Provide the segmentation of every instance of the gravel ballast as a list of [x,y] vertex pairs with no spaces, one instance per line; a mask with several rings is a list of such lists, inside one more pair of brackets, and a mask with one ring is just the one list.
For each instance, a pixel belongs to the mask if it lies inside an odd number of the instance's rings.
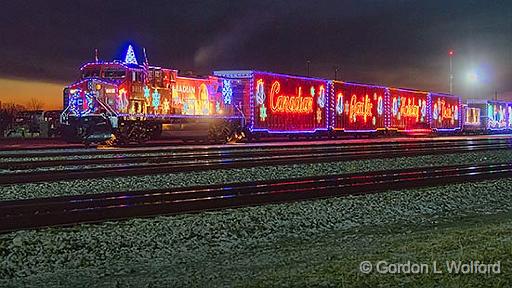
[[375,159],[341,162],[310,164],[301,164],[221,170],[140,176],[120,177],[52,182],[48,183],[34,183],[0,186],[0,200],[26,199],[69,195],[92,194],[96,193],[179,187],[202,185],[284,179],[321,175],[332,175],[344,173],[372,171],[393,169],[447,165],[489,163],[499,163],[512,160],[512,151],[508,150],[477,152],[455,154],[431,155],[383,159]]
[[[232,210],[147,219],[138,219],[94,225],[83,225],[71,228],[55,228],[36,231],[22,231],[0,235],[0,280],[0,285],[24,286],[28,285],[74,287],[86,284],[91,287],[190,287],[291,285],[296,286],[318,286],[378,284],[378,275],[368,276],[358,273],[356,263],[368,257],[404,257],[412,261],[435,257],[469,257],[479,255],[489,262],[510,254],[512,239],[503,232],[512,227],[510,217],[493,222],[498,226],[469,223],[466,231],[457,219],[471,216],[485,224],[489,216],[510,213],[512,178],[474,183],[459,184],[442,187],[395,191],[372,195],[243,208]],[[475,246],[468,242],[485,237],[490,232],[496,240]],[[393,276],[388,280],[396,284],[400,278]],[[502,259],[504,265],[511,264],[510,260]],[[418,277],[434,277],[429,274]],[[446,225],[453,228],[443,230]],[[451,249],[449,253],[441,249]]]

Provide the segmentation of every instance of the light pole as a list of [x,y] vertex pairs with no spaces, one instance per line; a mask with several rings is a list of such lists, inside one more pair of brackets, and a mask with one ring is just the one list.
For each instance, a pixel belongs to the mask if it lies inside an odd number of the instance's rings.
[[453,61],[452,59],[454,55],[454,51],[452,50],[451,50],[448,52],[449,56],[450,72],[449,79],[449,93],[452,94],[453,94]]
[[307,75],[309,78],[310,74],[310,62],[311,64],[310,60],[308,60],[306,61],[307,65]]

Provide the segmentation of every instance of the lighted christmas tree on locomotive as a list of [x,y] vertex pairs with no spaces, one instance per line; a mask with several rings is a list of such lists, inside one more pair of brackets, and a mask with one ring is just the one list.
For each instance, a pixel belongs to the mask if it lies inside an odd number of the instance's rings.
[[370,133],[390,134],[415,132],[430,133],[459,133],[463,130],[486,132],[492,130],[509,131],[512,127],[512,103],[487,101],[472,101],[463,105],[460,97],[440,93],[352,83],[247,70],[227,71],[215,71],[213,76],[201,77],[181,76],[178,71],[149,65],[145,53],[141,64],[137,61],[133,48],[129,45],[124,61],[103,62],[97,61],[81,66],[81,79],[64,90],[64,109],[61,119],[64,129],[64,134],[68,139],[86,142],[100,142],[114,139],[120,143],[136,142],[140,143],[159,136],[163,126],[169,127],[171,132],[186,138],[196,135],[213,142],[258,138],[262,135],[275,135],[333,137],[341,134]]

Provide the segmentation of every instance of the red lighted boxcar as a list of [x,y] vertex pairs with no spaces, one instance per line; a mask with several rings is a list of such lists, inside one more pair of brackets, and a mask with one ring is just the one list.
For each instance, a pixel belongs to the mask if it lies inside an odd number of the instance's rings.
[[390,125],[390,129],[395,129],[399,131],[411,132],[418,131],[430,131],[430,120],[428,107],[428,92],[410,90],[394,88],[390,88],[390,102],[391,106]]
[[216,71],[214,75],[234,79],[245,79],[243,87],[237,87],[235,91],[249,91],[244,97],[244,113],[246,117],[247,129],[251,132],[290,133],[312,133],[318,131],[327,131],[328,113],[329,82],[325,80],[255,71]]
[[378,130],[385,129],[386,102],[386,88],[377,86],[333,81],[334,93],[333,101],[335,108],[334,124],[333,128],[336,130],[342,130],[346,132],[374,132]]
[[460,97],[455,96],[451,95],[431,93],[430,105],[431,117],[431,128],[435,131],[452,131],[461,129],[461,116],[462,110]]

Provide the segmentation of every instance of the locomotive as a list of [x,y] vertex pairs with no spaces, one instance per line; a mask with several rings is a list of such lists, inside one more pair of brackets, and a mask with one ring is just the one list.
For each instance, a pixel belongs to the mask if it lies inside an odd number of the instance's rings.
[[145,52],[143,63],[139,64],[131,44],[123,61],[101,62],[97,60],[82,66],[80,80],[64,88],[64,110],[61,116],[64,137],[70,141],[92,142],[143,143],[160,135],[164,129],[183,139],[199,139],[219,143],[244,139],[251,140],[270,135],[285,135],[291,137],[335,137],[339,135],[376,134],[390,135],[407,133],[475,133],[508,132],[512,129],[512,103],[482,100],[471,100],[464,104],[459,96],[426,91],[338,81],[249,70],[214,71],[212,75],[202,77],[178,74],[178,70],[149,66]]
[[142,143],[159,135],[164,124],[183,129],[189,127],[196,130],[200,127],[206,127],[209,138],[224,142],[238,130],[235,125],[240,123],[241,113],[237,113],[235,99],[231,97],[229,84],[214,76],[198,77],[180,76],[177,70],[169,69],[148,65],[146,56],[143,64],[138,63],[132,46],[129,46],[124,61],[101,62],[97,61],[83,65],[80,70],[81,74],[80,80],[64,88],[64,110],[61,116],[64,136],[70,140],[89,142],[99,142],[114,138],[118,143]]

